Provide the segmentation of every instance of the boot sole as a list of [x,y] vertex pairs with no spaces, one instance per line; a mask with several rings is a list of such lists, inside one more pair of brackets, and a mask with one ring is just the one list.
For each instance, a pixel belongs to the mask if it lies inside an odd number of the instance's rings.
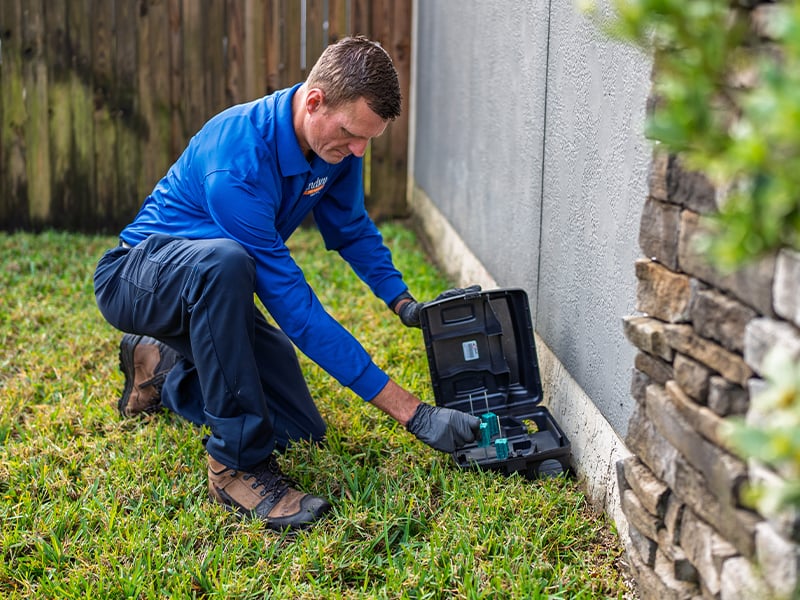
[[259,520],[269,529],[279,532],[294,532],[307,529],[315,525],[333,507],[330,503],[322,498],[324,504],[316,509],[314,512],[306,513],[312,518],[307,518],[298,522],[295,521],[299,515],[295,515],[274,519],[264,518],[257,515],[255,511],[249,511],[238,506],[235,502],[227,500],[226,496],[218,490],[213,491],[209,490],[209,498],[214,502],[221,505],[229,512],[240,519],[250,518]]
[[[120,345],[119,356],[119,367],[125,376],[125,380],[123,392],[117,403],[118,411],[123,418],[129,418],[125,412],[133,389],[134,373],[128,371],[133,364],[133,352],[143,336],[130,334],[124,334],[123,341]],[[126,339],[131,340],[132,343],[126,343]]]
[[124,334],[123,341],[120,345],[119,356],[119,367],[125,377],[124,387],[123,392],[117,403],[117,407],[120,415],[124,418],[132,418],[137,416],[153,414],[159,409],[160,403],[149,408],[130,415],[126,413],[127,406],[133,389],[135,374],[133,366],[134,362],[133,355],[136,347],[140,342],[144,336],[133,334]]

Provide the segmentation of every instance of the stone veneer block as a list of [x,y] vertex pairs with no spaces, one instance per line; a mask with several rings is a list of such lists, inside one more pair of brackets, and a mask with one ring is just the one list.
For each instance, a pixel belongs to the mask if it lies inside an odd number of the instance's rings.
[[798,587],[798,574],[800,570],[800,549],[797,544],[793,543],[782,536],[768,523],[764,522],[759,524],[756,529],[756,552],[757,562],[766,581],[776,597],[781,598],[793,598],[800,594],[800,587]]
[[722,375],[727,379],[744,387],[752,375],[752,371],[741,357],[729,351],[715,343],[709,341],[695,334],[691,326],[685,325],[670,324],[663,327],[664,336],[668,344],[676,351],[687,355]]
[[749,395],[747,390],[719,376],[712,376],[709,381],[708,403],[708,407],[718,415],[724,417],[734,415],[745,415],[749,407]]
[[637,530],[635,526],[629,522],[628,535],[633,547],[638,554],[643,563],[650,567],[654,566],[656,553],[658,546],[657,542],[650,539]]
[[678,263],[680,270],[728,292],[762,314],[769,316],[773,315],[772,291],[776,260],[774,255],[756,261],[732,273],[723,273],[713,267],[698,248],[698,244],[705,233],[700,220],[700,214],[686,210],[681,214],[681,230],[679,244]]
[[694,583],[698,582],[698,572],[681,548],[669,539],[669,535],[665,527],[659,530],[658,545],[658,549],[672,564],[672,569],[675,579],[681,581]]
[[671,572],[671,563],[660,553],[656,554],[655,564],[652,568],[643,563],[640,557],[635,553],[630,553],[629,558],[638,592],[638,597],[645,599],[672,600],[699,600],[700,591],[697,585],[686,582],[679,582],[675,580]]
[[631,381],[631,395],[639,404],[643,404],[645,400],[646,390],[647,386],[653,383],[652,379],[646,374],[634,368],[633,370]]
[[706,439],[715,445],[729,450],[727,442],[720,433],[722,429],[723,419],[709,409],[694,402],[675,381],[671,381],[666,384],[665,388],[670,395],[680,415],[698,432]]
[[658,530],[661,526],[662,520],[648,512],[632,489],[627,489],[622,494],[621,501],[621,507],[629,522],[632,525],[643,535],[652,540],[657,540],[658,534]]
[[672,365],[664,360],[645,352],[638,352],[634,360],[635,368],[646,375],[655,382],[663,385],[667,381],[674,378],[674,371]]
[[677,449],[666,440],[657,429],[647,413],[644,405],[638,405],[629,422],[625,442],[627,446],[654,474],[657,478],[663,480],[669,487],[674,487],[675,477],[675,468],[679,455]]
[[680,353],[676,353],[674,361],[674,379],[687,394],[700,404],[706,404],[708,394],[709,382],[711,374],[710,370],[698,362]]
[[670,323],[681,323],[689,320],[689,309],[693,295],[691,281],[689,277],[674,272],[654,261],[647,259],[638,259],[635,264],[635,269],[637,280],[637,300],[636,309],[648,315]]
[[800,328],[800,252],[788,249],[782,249],[777,257],[775,280],[773,292],[775,311],[778,315],[787,319]]
[[779,600],[771,596],[769,587],[750,562],[742,557],[734,557],[725,561],[721,573],[721,583],[719,595],[719,600],[745,600],[762,599]]
[[[685,510],[691,510],[716,531],[740,553],[751,559],[755,553],[755,527],[762,519],[753,512],[739,509],[726,502],[721,502],[712,491],[706,477],[699,471],[695,469],[679,454],[676,460],[674,482],[670,483],[672,491],[686,506]],[[685,535],[685,522],[681,523],[681,540]]]
[[671,544],[679,544],[680,536],[680,525],[685,504],[674,494],[670,494],[667,504],[664,520],[665,529]]
[[668,202],[667,172],[669,167],[670,157],[668,153],[656,149],[653,153],[653,159],[651,165],[649,179],[649,195],[657,201]]
[[618,492],[620,495],[626,490],[631,488],[626,478],[624,465],[625,461],[630,460],[638,460],[635,456],[631,455],[623,459],[617,460],[615,464],[615,469],[617,480],[618,488]]
[[771,421],[772,413],[770,410],[764,411],[757,400],[759,396],[769,390],[769,383],[763,379],[752,378],[749,382],[748,389],[749,395],[754,401],[751,403],[745,416],[746,425],[753,427],[768,427]]
[[[737,492],[747,473],[742,462],[704,439],[678,413],[669,394],[658,385],[650,385],[648,389],[646,409],[646,415],[652,422],[660,437],[651,430],[648,439],[631,448],[671,489],[673,494],[710,524],[745,556],[750,557],[754,552],[754,528],[759,519],[754,513],[737,508]],[[669,452],[660,438],[679,452],[670,455],[672,462],[667,466],[657,462],[663,458],[652,455],[657,452]],[[641,426],[640,436],[646,428]]]
[[654,570],[666,587],[666,595],[657,597],[661,600],[662,598],[681,599],[689,600],[695,598],[699,595],[697,591],[697,585],[691,582],[682,581],[675,577],[673,562],[661,551],[657,549],[655,561]]
[[673,350],[667,342],[664,333],[664,323],[658,320],[648,317],[630,316],[623,318],[623,330],[626,337],[634,346],[648,353],[661,358],[671,363],[673,356]]
[[649,197],[645,203],[642,214],[639,236],[640,247],[645,256],[662,264],[673,271],[677,270],[678,260],[678,243],[680,227],[680,207]]
[[726,349],[737,352],[742,352],[744,348],[744,334],[747,323],[758,316],[757,312],[751,308],[715,290],[701,290],[696,293],[691,309],[691,320],[697,334],[720,343]]
[[753,8],[750,14],[751,25],[753,33],[763,40],[775,40],[775,32],[773,23],[779,14],[780,6],[773,4],[759,4]]
[[[737,502],[733,492],[746,477],[746,467],[744,463],[710,442],[698,432],[686,418],[682,415],[675,397],[680,393],[673,387],[669,392],[659,386],[652,385],[647,388],[646,406],[647,414],[664,438],[674,446],[693,468],[702,473],[706,487],[723,505],[733,507]],[[682,491],[671,485],[674,491],[680,495]]]
[[669,158],[666,170],[667,190],[667,200],[672,203],[678,204],[698,213],[705,214],[716,212],[717,208],[717,194],[715,188],[706,176],[700,172],[688,170],[684,168],[680,159],[672,154]]
[[[759,395],[765,392],[769,389],[769,384],[766,380],[754,377],[748,381],[748,391],[749,397],[755,399]],[[748,408],[748,417],[751,412],[755,412],[752,405]]]
[[724,562],[728,559],[738,555],[736,548],[730,544],[723,538],[708,524],[700,518],[691,510],[685,510],[683,517],[683,522],[681,526],[681,547],[700,575],[708,591],[713,595],[719,594],[721,588],[720,575]]
[[[772,514],[763,515],[772,528],[782,537],[795,543],[800,543],[800,508],[790,506],[776,511]],[[749,480],[755,486],[776,486],[782,483],[783,479],[774,471],[756,459],[751,458],[747,460]]]
[[637,457],[631,456],[622,461],[626,481],[628,485],[634,492],[644,508],[651,514],[660,518],[664,517],[669,496],[669,488],[661,481],[653,475],[652,471],[642,464]]
[[744,359],[751,368],[759,374],[763,374],[764,360],[771,349],[775,349],[795,360],[800,359],[800,332],[793,326],[787,322],[766,318],[753,319],[747,326],[745,333],[745,342]]

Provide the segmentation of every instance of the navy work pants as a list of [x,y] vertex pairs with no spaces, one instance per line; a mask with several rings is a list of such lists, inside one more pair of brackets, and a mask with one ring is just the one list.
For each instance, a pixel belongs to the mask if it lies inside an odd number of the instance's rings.
[[229,239],[191,240],[162,235],[153,235],[133,248],[119,247],[108,250],[99,262],[94,277],[97,305],[109,323],[122,331],[154,337],[175,349],[183,357],[167,377],[160,396],[163,405],[196,424],[207,424],[212,432],[205,447],[213,457],[231,468],[248,470],[266,458],[274,449],[286,447],[291,441],[301,439],[320,440],[325,434],[325,424],[311,397],[299,365],[294,347],[284,333],[269,324],[254,304],[255,262],[239,244]]

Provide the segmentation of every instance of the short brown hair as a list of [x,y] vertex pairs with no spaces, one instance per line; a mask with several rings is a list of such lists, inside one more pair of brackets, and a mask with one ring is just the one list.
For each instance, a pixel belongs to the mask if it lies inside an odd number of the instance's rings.
[[306,85],[310,88],[320,88],[325,94],[325,101],[332,107],[336,107],[344,103],[363,98],[371,110],[383,120],[392,120],[398,117],[401,111],[401,95],[397,73],[387,52],[378,44],[363,36],[356,36],[344,38],[326,48],[308,75]]

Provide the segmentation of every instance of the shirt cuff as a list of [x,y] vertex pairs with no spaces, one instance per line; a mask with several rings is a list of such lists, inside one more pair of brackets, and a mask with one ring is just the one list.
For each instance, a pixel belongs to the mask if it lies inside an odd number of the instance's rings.
[[371,400],[385,387],[389,380],[389,376],[385,373],[376,365],[371,361],[368,366],[360,376],[348,386],[351,390],[363,399],[367,401]]
[[408,291],[408,288],[400,277],[391,278],[383,283],[374,290],[375,294],[388,306],[404,292]]

